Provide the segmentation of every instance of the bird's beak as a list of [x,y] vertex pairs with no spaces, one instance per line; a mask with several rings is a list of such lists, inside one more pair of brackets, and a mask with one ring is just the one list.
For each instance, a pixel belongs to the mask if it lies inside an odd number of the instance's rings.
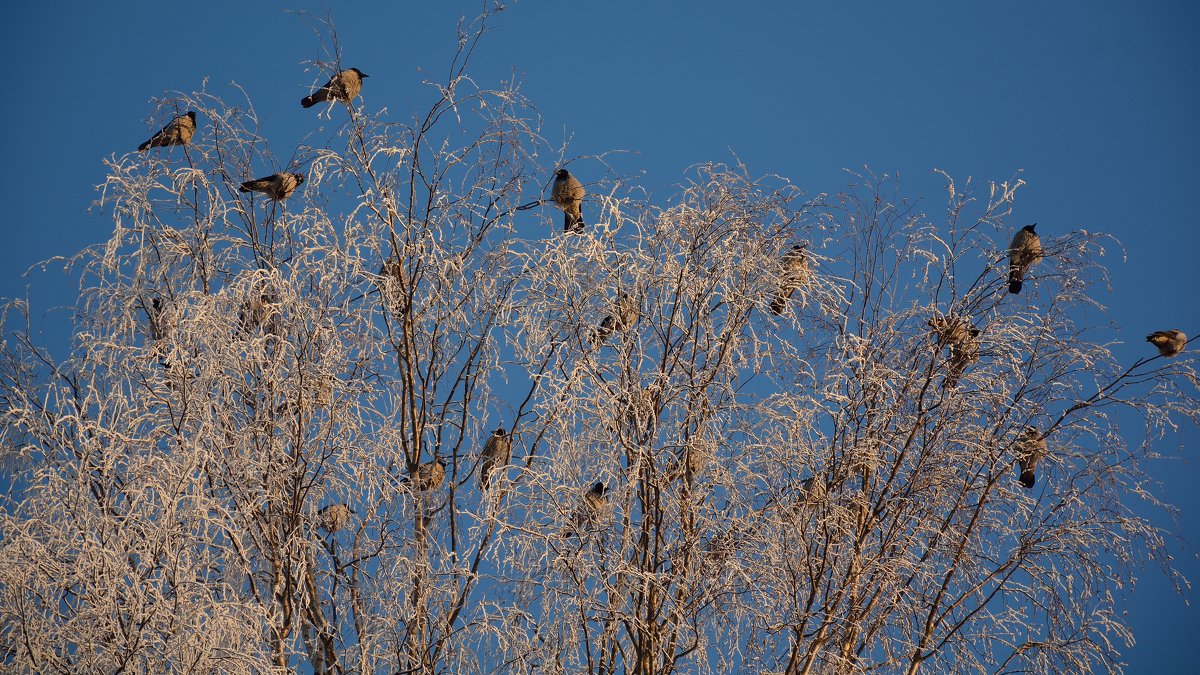
[[362,78],[366,78],[370,76],[364,73],[360,73],[360,77]]

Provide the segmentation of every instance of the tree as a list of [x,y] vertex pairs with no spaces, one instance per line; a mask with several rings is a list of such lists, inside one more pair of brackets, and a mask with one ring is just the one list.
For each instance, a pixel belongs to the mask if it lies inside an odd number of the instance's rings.
[[[1167,562],[1163,533],[1134,513],[1146,460],[1183,419],[1197,420],[1196,375],[1189,356],[1119,365],[1087,317],[1095,310],[1105,236],[1042,229],[1044,259],[1028,271],[1024,293],[1006,297],[1011,211],[1021,179],[991,185],[985,198],[947,178],[947,215],[933,220],[902,199],[896,180],[864,173],[841,195],[808,197],[780,177],[753,179],[743,166],[698,165],[673,201],[656,205],[619,177],[575,172],[587,186],[588,223],[583,233],[562,233],[547,192],[568,151],[549,148],[516,82],[478,89],[466,71],[490,14],[459,33],[459,50],[427,113],[404,125],[356,100],[323,113],[343,122],[328,146],[304,148],[281,164],[258,134],[254,109],[202,91],[163,100],[161,118],[197,111],[198,128],[189,145],[114,158],[98,204],[115,223],[110,241],[71,259],[82,280],[72,352],[61,361],[36,344],[24,304],[6,305],[0,387],[12,495],[3,513],[0,577],[4,663],[27,671],[595,672],[1120,671],[1122,570],[1148,558]],[[237,189],[267,166],[307,177],[290,199],[273,201]],[[495,427],[511,432],[512,465],[492,469],[484,492],[474,472]],[[1016,479],[1030,427],[1047,446],[1031,490]],[[335,44],[317,79],[344,70]],[[805,274],[787,261],[803,243]],[[1137,438],[1116,415],[1145,423]]]

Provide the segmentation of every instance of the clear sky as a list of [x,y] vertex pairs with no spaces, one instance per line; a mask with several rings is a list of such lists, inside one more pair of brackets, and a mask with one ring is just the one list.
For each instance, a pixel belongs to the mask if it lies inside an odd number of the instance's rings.
[[[620,169],[645,171],[643,184],[654,196],[665,197],[692,163],[741,159],[753,175],[778,172],[810,193],[838,191],[850,181],[842,169],[863,167],[902,176],[902,186],[932,215],[943,209],[942,183],[930,170],[944,169],[959,179],[1004,180],[1020,169],[1028,184],[1018,196],[1014,223],[1038,222],[1043,237],[1075,228],[1112,233],[1125,245],[1109,248],[1112,294],[1104,298],[1120,358],[1129,363],[1152,348],[1142,340],[1152,330],[1175,328],[1200,334],[1198,200],[1200,181],[1200,2],[709,2],[524,0],[509,7],[482,45],[472,72],[484,86],[516,74],[544,120],[543,133],[551,143],[570,136],[572,155],[626,149]],[[402,119],[430,103],[419,67],[441,76],[453,51],[456,18],[478,14],[479,1],[294,3],[215,0],[206,2],[8,3],[0,32],[10,82],[0,125],[7,161],[0,162],[4,246],[0,247],[0,298],[25,295],[25,271],[36,262],[106,240],[112,223],[86,212],[104,175],[101,159],[132,150],[165,120],[148,121],[154,96],[206,86],[231,102],[239,96],[234,82],[250,93],[273,151],[286,159],[313,127],[315,114],[298,106],[316,78],[302,63],[320,57],[319,44],[308,24],[288,8],[333,13],[347,64],[369,73],[363,100]],[[1127,654],[1131,673],[1195,673],[1200,614],[1150,569],[1138,581],[1128,608],[1139,645]],[[1176,457],[1152,465],[1168,500],[1182,508],[1176,520],[1157,519],[1182,535],[1175,560],[1189,577],[1200,582],[1200,463],[1188,459],[1200,445],[1200,433],[1190,425],[1177,437]],[[31,274],[35,315],[72,300],[59,269]]]

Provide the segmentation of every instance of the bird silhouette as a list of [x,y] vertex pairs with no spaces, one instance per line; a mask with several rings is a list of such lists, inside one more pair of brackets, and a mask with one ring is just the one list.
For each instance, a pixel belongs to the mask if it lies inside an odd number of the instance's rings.
[[341,71],[332,77],[327,83],[311,94],[301,100],[302,107],[309,108],[319,103],[329,101],[342,101],[348,104],[359,95],[363,84],[362,80],[369,76],[356,68],[351,68]]
[[592,334],[592,343],[598,344],[603,342],[616,331],[624,331],[633,325],[640,316],[640,309],[636,299],[626,292],[620,291],[612,312],[606,316]]
[[297,173],[279,172],[263,178],[244,182],[239,186],[239,191],[244,193],[253,192],[259,192],[265,194],[271,199],[277,201],[286,199],[292,195],[298,186],[305,182],[305,174]]
[[512,440],[511,435],[507,434],[503,427],[499,427],[494,431],[485,444],[480,454],[479,485],[481,490],[486,491],[492,474],[496,470],[505,468],[511,460],[512,452]]
[[435,459],[428,462],[423,463],[418,466],[412,481],[413,491],[429,491],[436,490],[441,487],[445,477],[445,463],[439,456],[435,456]]
[[142,152],[152,147],[162,147],[188,144],[193,136],[196,128],[196,113],[189,110],[186,114],[177,116],[145,142],[138,146],[137,151]]
[[1010,265],[1009,270],[1009,292],[1013,294],[1019,294],[1022,288],[1025,275],[1029,268],[1042,257],[1042,249],[1039,236],[1035,232],[1036,223],[1024,227],[1015,234],[1010,245],[1009,252]]
[[556,206],[564,211],[564,232],[583,232],[584,224],[581,207],[582,201],[586,194],[586,190],[580,182],[565,169],[561,169],[556,172],[552,188],[552,198]]
[[1146,340],[1156,346],[1161,356],[1168,357],[1172,357],[1177,355],[1182,352],[1187,342],[1187,335],[1178,329],[1173,329],[1166,331],[1157,331],[1147,336]]
[[603,482],[596,482],[583,496],[582,500],[573,517],[574,530],[568,530],[567,537],[571,536],[576,529],[581,532],[589,530],[597,524],[608,505],[607,491]]
[[346,503],[338,503],[326,506],[319,510],[317,515],[320,528],[328,532],[333,533],[343,529],[349,522],[355,512]]
[[1020,482],[1023,487],[1030,489],[1034,487],[1036,480],[1036,467],[1040,460],[1046,455],[1048,450],[1046,441],[1035,427],[1027,426],[1024,433],[1017,441],[1016,450],[1020,475]]
[[777,316],[782,313],[789,298],[806,283],[809,277],[809,262],[805,250],[807,243],[794,244],[789,251],[781,258],[780,265],[782,272],[780,278],[780,286],[770,305],[770,311]]

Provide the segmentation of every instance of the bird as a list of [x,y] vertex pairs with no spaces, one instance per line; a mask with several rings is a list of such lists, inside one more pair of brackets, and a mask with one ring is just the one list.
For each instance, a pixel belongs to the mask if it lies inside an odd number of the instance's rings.
[[339,503],[326,506],[319,510],[317,515],[320,528],[328,532],[333,533],[343,529],[349,522],[354,512],[346,503]]
[[486,491],[492,473],[496,470],[506,467],[511,460],[512,452],[512,440],[511,435],[507,434],[503,427],[499,427],[490,436],[480,453],[479,484],[481,490]]
[[943,387],[948,389],[956,386],[962,374],[968,366],[979,360],[979,340],[980,330],[972,326],[968,329],[965,337],[950,344],[949,369],[942,383]]
[[603,342],[616,331],[624,331],[633,325],[640,316],[640,309],[635,298],[621,290],[614,305],[612,313],[606,316],[592,334],[592,342],[598,344]]
[[154,297],[151,301],[151,306],[147,308],[148,320],[148,333],[151,340],[156,341],[161,339],[165,334],[164,305],[161,297]]
[[788,300],[794,292],[800,288],[807,282],[809,275],[809,261],[805,253],[806,243],[794,244],[789,251],[780,259],[780,266],[782,270],[780,281],[780,287],[770,305],[770,311],[777,316],[782,313]]
[[1010,245],[1009,252],[1010,263],[1009,270],[1009,292],[1013,294],[1019,294],[1023,285],[1024,276],[1028,269],[1042,257],[1042,249],[1039,236],[1035,232],[1036,223],[1024,227],[1015,234]]
[[196,128],[196,114],[193,110],[188,112],[173,119],[149,139],[138,146],[137,151],[143,152],[152,147],[162,147],[188,144],[193,136]]
[[272,200],[278,201],[289,198],[299,185],[303,184],[305,180],[304,174],[296,173],[280,172],[264,178],[243,182],[239,187],[239,191],[244,193],[251,192],[260,192],[265,194]]
[[564,232],[582,232],[584,228],[581,206],[586,191],[578,179],[571,175],[566,168],[557,170],[552,188],[552,198],[556,206],[564,211]]
[[1168,331],[1157,331],[1147,336],[1146,340],[1156,346],[1161,356],[1168,357],[1176,356],[1182,352],[1188,340],[1186,334],[1176,328]]
[[362,80],[369,76],[356,68],[351,68],[341,71],[332,77],[327,83],[311,94],[300,101],[303,108],[309,108],[319,103],[334,100],[344,101],[348,104],[354,98],[359,95],[363,84]]
[[940,349],[946,346],[950,347],[949,370],[942,383],[944,388],[954,388],[965,368],[979,359],[979,343],[978,338],[981,333],[979,329],[963,318],[955,315],[945,316],[936,314],[927,324],[932,328],[934,340]]
[[[608,500],[606,488],[603,482],[596,482],[583,496],[582,502],[574,515],[573,522],[576,530],[589,529],[599,521],[601,515],[608,506]],[[569,530],[566,537],[570,537],[574,532]]]
[[1047,453],[1047,443],[1035,427],[1027,426],[1024,433],[1017,441],[1016,450],[1020,475],[1020,482],[1023,487],[1030,489],[1034,487],[1036,479],[1035,471],[1038,463]]
[[662,389],[657,383],[653,383],[647,387],[636,392],[630,397],[622,396],[619,402],[623,404],[625,415],[626,427],[634,439],[639,443],[645,443],[653,436],[657,421],[656,407]]
[[445,477],[445,464],[440,456],[435,456],[434,460],[420,464],[417,468],[413,481],[413,489],[417,491],[428,491],[435,490],[441,487]]

